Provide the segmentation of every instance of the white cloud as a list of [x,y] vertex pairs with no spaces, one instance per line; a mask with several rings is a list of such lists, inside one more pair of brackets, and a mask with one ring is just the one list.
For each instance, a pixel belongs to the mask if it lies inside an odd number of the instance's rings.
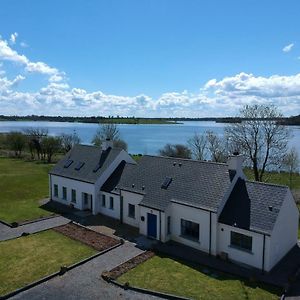
[[11,34],[10,38],[10,42],[13,46],[16,42],[16,40],[18,36],[18,33],[16,32],[12,34]]
[[[64,73],[59,71],[58,69],[51,67],[45,63],[43,62],[33,62],[28,59],[25,55],[22,55],[18,54],[18,52],[14,50],[8,45],[7,41],[0,39],[0,60],[13,62],[23,66],[27,72],[43,74],[51,76],[50,78],[53,78],[53,76],[56,76],[56,81],[60,81],[64,79]],[[60,78],[59,80],[57,79]]]
[[[199,93],[191,93],[187,91],[172,91],[161,95],[155,99],[147,95],[141,94],[132,97],[120,95],[106,94],[99,90],[90,92],[78,87],[69,86],[66,79],[67,75],[63,72],[43,62],[34,62],[25,56],[20,54],[9,46],[7,41],[0,38],[0,113],[9,115],[14,114],[76,115],[110,115],[133,116],[172,117],[179,116],[194,117],[235,115],[240,107],[246,104],[260,103],[277,105],[286,115],[290,115],[300,113],[300,73],[288,76],[275,75],[268,77],[258,76],[242,72],[233,76],[225,77],[219,80],[211,79],[200,89]],[[32,73],[47,75],[48,84],[32,92],[23,91],[25,84],[19,84],[26,80],[25,76],[30,77]],[[3,69],[9,63],[13,63],[20,68],[20,73],[11,80]],[[6,61],[5,65],[1,61]]]
[[289,44],[284,47],[283,47],[282,51],[286,53],[291,51],[294,45],[294,43],[291,43]]

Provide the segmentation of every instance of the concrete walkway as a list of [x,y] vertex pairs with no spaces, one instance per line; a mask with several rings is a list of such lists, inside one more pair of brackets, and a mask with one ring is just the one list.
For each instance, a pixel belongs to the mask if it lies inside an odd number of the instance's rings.
[[156,297],[142,294],[127,290],[127,291],[106,282],[101,277],[101,273],[105,270],[109,270],[137,255],[143,252],[143,251],[135,247],[135,245],[127,241],[125,244],[76,268],[73,269],[62,276],[56,277],[48,281],[19,294],[10,299],[26,299],[37,300],[58,299],[62,300],[67,299],[99,299],[103,300],[110,299],[114,300],[119,299],[146,299],[148,300],[161,299]]
[[23,232],[30,233],[34,233],[55,227],[66,224],[71,221],[70,220],[61,216],[51,218],[24,225],[19,226],[15,228],[12,228],[1,223],[0,224],[0,241],[8,240],[11,239],[16,238],[22,235]]

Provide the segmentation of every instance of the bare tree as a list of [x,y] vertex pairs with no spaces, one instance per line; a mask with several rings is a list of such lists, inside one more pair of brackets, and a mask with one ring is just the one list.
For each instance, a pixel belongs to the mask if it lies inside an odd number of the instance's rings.
[[159,150],[159,154],[162,156],[174,157],[181,158],[191,158],[191,151],[187,146],[180,144],[176,144],[174,145],[170,144],[166,144],[163,148]]
[[58,137],[47,136],[43,137],[41,141],[41,145],[42,155],[43,159],[48,160],[46,161],[51,164],[53,155],[58,152],[61,146],[61,141],[59,137]]
[[61,144],[62,150],[66,153],[72,149],[74,145],[79,144],[80,144],[81,140],[77,133],[75,132],[72,134],[61,134],[60,138],[61,140]]
[[100,146],[102,142],[103,141],[107,139],[113,140],[111,141],[118,140],[120,137],[120,133],[118,128],[116,124],[99,124],[100,126],[97,130],[92,140],[92,143],[96,146]]
[[277,167],[281,164],[283,156],[286,154],[289,135],[289,130],[284,126],[275,121],[283,116],[274,106],[258,105],[248,106],[248,105],[240,110],[240,117],[242,118],[242,122],[229,125],[225,129],[225,133],[227,137],[238,151],[242,153],[247,157],[253,168],[254,176],[256,181],[262,181],[265,171],[269,167]]
[[124,140],[120,139],[117,139],[113,141],[113,146],[117,148],[120,148],[126,151],[128,150],[128,146],[126,142]]
[[42,154],[41,143],[42,139],[47,136],[48,136],[48,131],[47,129],[39,128],[33,128],[25,130],[25,134],[27,135],[28,142],[28,146],[31,154],[31,158],[34,159],[34,152],[36,152],[38,159],[40,159]]
[[194,158],[197,160],[202,160],[206,159],[207,149],[207,140],[205,135],[204,134],[200,134],[196,133],[188,140],[188,144],[191,150],[193,158]]
[[15,152],[15,156],[20,157],[24,148],[25,148],[26,142],[26,136],[21,132],[11,132],[6,135],[6,140],[9,147],[9,148]]
[[212,161],[217,162],[225,162],[227,158],[227,154],[225,148],[223,139],[222,139],[215,134],[214,132],[209,130],[209,131],[206,132],[207,148],[208,151]]
[[293,174],[297,172],[300,164],[300,161],[299,156],[297,150],[293,147],[285,156],[283,159],[283,165],[287,170],[289,173],[289,185],[291,189],[292,187],[292,178]]

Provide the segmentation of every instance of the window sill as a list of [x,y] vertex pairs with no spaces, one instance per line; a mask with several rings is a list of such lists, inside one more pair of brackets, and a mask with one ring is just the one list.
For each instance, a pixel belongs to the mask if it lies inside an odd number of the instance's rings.
[[180,235],[180,237],[193,242],[200,244],[200,243],[199,239],[191,237],[184,235]]
[[253,255],[254,253],[250,250],[240,247],[234,245],[230,245],[227,247],[241,251],[246,253],[251,254]]
[[135,219],[135,216],[132,216],[128,215],[128,218]]

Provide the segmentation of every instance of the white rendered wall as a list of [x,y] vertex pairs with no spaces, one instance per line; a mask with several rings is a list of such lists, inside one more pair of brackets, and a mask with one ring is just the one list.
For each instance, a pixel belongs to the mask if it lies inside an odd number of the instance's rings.
[[[121,191],[121,195],[123,196],[123,223],[125,223],[138,228],[141,221],[140,218],[140,207],[139,205],[143,198],[143,195],[126,191]],[[135,218],[129,217],[128,204],[136,205],[135,206]]]
[[[120,219],[120,196],[118,195],[105,192],[101,192],[100,196],[98,200],[98,212],[100,212],[100,213],[116,219]],[[106,205],[104,208],[102,205],[102,195],[105,195],[106,199]],[[113,209],[110,209],[110,197],[113,197],[113,202],[114,204]]]
[[296,245],[298,237],[298,226],[299,214],[298,209],[292,196],[291,192],[289,190],[283,203],[275,224],[273,230],[271,237],[271,253],[269,265],[270,269],[275,266],[277,262],[286,255],[291,248]]
[[[82,193],[84,192],[89,194],[93,196],[94,199],[94,185],[92,184],[79,181],[66,178],[54,175],[49,175],[51,176],[51,180],[50,180],[52,185],[51,192],[52,192],[51,199],[66,205],[70,205],[71,203],[77,208],[81,210],[84,209],[83,204]],[[72,189],[76,190],[76,203],[71,202],[71,191]],[[62,188],[64,185],[67,189],[67,198],[66,200],[62,199]],[[55,197],[54,192],[54,184],[58,184],[58,197]]]
[[[171,218],[171,239],[175,241],[197,249],[205,252],[209,253],[209,243],[210,221],[210,215],[209,211],[206,211],[174,203],[172,203],[170,208],[171,214],[170,212]],[[181,219],[191,221],[199,224],[199,240],[195,241],[181,236]],[[212,225],[212,230],[216,231],[216,224]],[[213,223],[217,218],[212,218]],[[215,249],[215,244],[211,247]],[[214,243],[214,239],[212,239],[211,242]]]
[[[218,232],[217,251],[218,255],[222,252],[227,253],[230,260],[242,263],[260,269],[262,268],[263,242],[263,235],[258,233],[252,232],[234,227],[227,225],[219,223],[218,226]],[[231,239],[231,231],[237,232],[252,237],[252,251],[245,251],[234,247],[230,245]],[[268,243],[265,243],[265,258],[268,257],[269,253],[268,247]]]

